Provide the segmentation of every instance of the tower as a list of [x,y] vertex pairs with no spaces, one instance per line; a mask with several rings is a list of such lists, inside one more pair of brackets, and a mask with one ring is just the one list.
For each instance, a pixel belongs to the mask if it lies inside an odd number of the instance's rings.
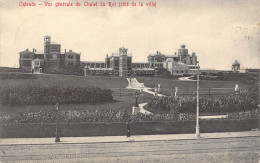
[[196,65],[197,63],[197,57],[195,53],[193,51],[191,58],[191,65]]
[[44,39],[44,59],[47,61],[49,61],[49,46],[51,42],[51,37],[49,36],[45,36]]
[[181,45],[181,49],[178,49],[178,55],[180,58],[180,62],[184,63],[184,59],[185,61],[188,56],[188,49],[185,48],[185,45]]
[[121,48],[119,48],[119,76],[126,76],[127,74],[127,49],[123,47]]
[[240,64],[236,59],[235,61],[232,65],[232,71],[237,72],[240,70]]

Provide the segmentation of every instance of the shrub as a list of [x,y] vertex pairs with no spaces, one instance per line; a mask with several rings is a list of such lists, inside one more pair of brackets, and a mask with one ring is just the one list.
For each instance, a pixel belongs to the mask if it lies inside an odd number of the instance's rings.
[[36,75],[27,73],[23,73],[7,72],[1,72],[0,74],[0,78],[3,79],[36,79],[37,77]]
[[[249,110],[253,110],[257,108],[258,100],[257,90],[250,90],[252,91],[247,90],[247,91],[240,92],[240,94],[236,95],[227,95],[219,97],[200,97],[199,102],[199,106],[201,114],[202,113],[216,113],[223,112],[225,113],[246,111]],[[195,113],[196,111],[197,100],[196,97],[186,96],[180,96],[176,97],[155,97],[149,101],[148,106],[149,108],[154,109],[160,110],[171,111],[177,113]]]
[[48,104],[54,104],[57,102],[64,104],[85,103],[93,103],[104,102],[113,100],[112,91],[109,89],[103,89],[96,87],[73,87],[69,85],[64,86],[60,85],[44,87],[39,85],[22,85],[18,86],[8,86],[4,87],[4,86],[0,87],[0,105],[25,105]]

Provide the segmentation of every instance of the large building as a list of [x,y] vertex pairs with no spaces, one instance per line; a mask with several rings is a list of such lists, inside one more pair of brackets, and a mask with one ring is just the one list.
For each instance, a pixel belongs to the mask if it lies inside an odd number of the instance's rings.
[[161,54],[163,53],[159,52],[158,50],[156,54],[149,54],[148,59],[149,65],[151,68],[155,68],[156,67],[160,69],[163,68],[163,64],[167,59],[171,58],[173,61],[183,63],[189,65],[189,67],[196,67],[197,61],[197,57],[195,53],[189,54],[188,53],[188,49],[185,48],[185,45],[181,45],[181,47],[182,48],[178,49],[178,55],[176,52],[172,55]]
[[163,67],[163,68],[170,72],[171,75],[180,76],[186,75],[189,74],[189,68],[187,64],[180,62],[175,61],[171,58],[169,58],[164,62]]
[[[31,52],[29,49],[27,49],[19,53],[20,54],[19,63],[19,67],[29,70],[35,71],[39,70],[34,69],[35,65],[33,65],[33,63],[38,63],[38,61],[43,64],[40,64],[40,70],[44,69],[45,70],[49,69],[62,68],[67,68],[71,67],[80,66],[80,53],[73,52],[72,50],[66,51],[66,48],[63,53],[62,51],[61,53],[61,44],[56,43],[51,41],[51,37],[49,36],[45,36],[44,39],[44,52],[37,51],[37,50],[33,48]],[[37,61],[33,62],[36,58],[37,60]]]
[[138,75],[155,75],[156,71],[154,68],[149,68],[149,64],[147,63],[132,63],[132,54],[128,53],[128,49],[121,47],[118,53],[113,53],[109,56],[107,54],[104,62],[82,62],[82,66],[84,67],[85,75],[115,75],[119,76]]
[[109,56],[107,54],[104,62],[82,62],[82,66],[85,67],[85,75],[117,75],[121,76],[134,75],[157,75],[159,69],[165,69],[170,72],[171,75],[176,75],[180,76],[188,74],[190,69],[197,69],[197,58],[196,53],[188,54],[188,49],[185,48],[185,45],[182,45],[180,49],[178,49],[178,55],[176,52],[172,55],[167,55],[163,54],[158,51],[154,54],[148,54],[148,62],[132,62],[132,54],[127,52],[129,50],[123,47],[119,48],[119,53],[113,53]]
[[197,57],[195,53],[189,54],[187,48],[186,50],[185,45],[181,45],[181,47],[178,51],[171,55],[162,54],[162,53],[158,51],[154,54],[148,54],[148,62],[132,62],[133,55],[129,53],[127,49],[123,47],[119,48],[118,53],[113,53],[110,55],[107,54],[105,60],[103,61],[94,62],[80,61],[80,53],[73,52],[72,50],[67,51],[66,49],[61,53],[61,44],[56,43],[51,41],[51,36],[44,36],[44,51],[42,52],[32,49],[32,52],[28,49],[19,53],[20,55],[19,61],[20,67],[37,73],[46,72],[60,71],[67,68],[71,70],[76,67],[84,69],[84,75],[114,75],[118,76],[139,75],[148,75],[150,76],[158,74],[159,70],[164,69],[170,72],[171,75],[176,75],[180,76],[188,74],[190,69],[197,69]]

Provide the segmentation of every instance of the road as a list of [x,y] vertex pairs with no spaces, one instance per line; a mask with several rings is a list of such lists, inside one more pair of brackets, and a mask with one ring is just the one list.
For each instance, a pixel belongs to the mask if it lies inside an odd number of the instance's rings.
[[185,162],[243,162],[258,163],[259,159],[259,137],[244,137],[242,138],[232,138],[210,139],[181,140],[169,141],[157,141],[135,142],[100,143],[67,144],[55,144],[33,145],[0,145],[0,162],[6,162],[10,161],[19,162],[71,162],[83,162],[114,163],[112,162],[121,163],[156,163],[160,162],[164,163]]

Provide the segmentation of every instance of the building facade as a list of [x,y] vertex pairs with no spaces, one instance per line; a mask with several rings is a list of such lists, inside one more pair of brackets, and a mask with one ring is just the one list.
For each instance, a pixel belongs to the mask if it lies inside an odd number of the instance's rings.
[[162,52],[157,51],[156,54],[149,54],[148,58],[149,66],[152,68],[158,67],[156,68],[161,69],[163,68],[163,64],[167,59],[171,58],[173,61],[183,63],[189,65],[189,67],[193,67],[196,68],[197,62],[197,57],[195,53],[194,52],[190,55],[189,53],[188,55],[188,50],[185,45],[181,45],[181,47],[182,48],[178,49],[178,53],[175,52],[173,55],[167,55],[160,53]]
[[132,63],[132,54],[128,53],[128,49],[121,47],[118,53],[113,53],[109,56],[107,54],[104,62],[82,62],[82,66],[86,68],[84,68],[84,73],[86,76],[89,75],[114,75],[119,76],[140,75],[155,75],[155,69],[149,68],[149,64],[147,63]]
[[19,67],[22,68],[35,72],[34,70],[35,66],[33,66],[33,60],[37,59],[37,62],[39,59],[42,64],[40,64],[40,68],[43,70],[59,68],[69,68],[81,65],[80,60],[80,53],[73,52],[72,50],[67,51],[61,52],[61,44],[56,43],[51,41],[51,37],[49,36],[45,36],[44,39],[44,52],[40,52],[33,48],[31,52],[29,49],[27,49],[19,53],[20,57],[19,58]]
[[158,51],[154,54],[148,54],[148,62],[132,62],[133,55],[129,53],[127,48],[123,47],[119,48],[118,53],[113,53],[110,55],[107,54],[104,61],[93,62],[83,61],[80,60],[81,54],[72,51],[72,50],[61,52],[61,44],[52,41],[50,36],[44,36],[44,51],[40,52],[33,48],[32,51],[27,49],[19,53],[19,66],[30,71],[39,73],[44,72],[52,72],[58,70],[60,70],[56,72],[61,72],[61,70],[67,69],[71,70],[76,67],[79,68],[84,69],[84,75],[114,75],[118,76],[141,75],[150,75],[148,76],[158,75],[159,69],[165,69],[170,72],[171,75],[184,75],[188,73],[192,69],[197,69],[197,57],[195,53],[189,54],[187,49],[183,44],[179,50],[172,55],[165,55]]
[[181,76],[189,74],[189,68],[187,64],[175,61],[171,58],[168,58],[163,64],[163,68],[170,72],[171,75],[177,76]]
[[176,75],[181,76],[189,74],[189,70],[193,69],[197,69],[197,58],[196,53],[188,54],[188,49],[185,48],[185,45],[182,45],[180,49],[176,52],[172,55],[165,55],[158,51],[154,54],[148,54],[148,62],[132,62],[132,54],[127,51],[129,50],[123,47],[119,48],[119,53],[112,53],[110,56],[107,54],[104,62],[82,62],[82,66],[86,68],[84,68],[85,75],[115,75],[119,76],[136,75],[147,75],[151,76],[153,75],[157,75],[160,69],[165,69],[170,72],[171,75]]

